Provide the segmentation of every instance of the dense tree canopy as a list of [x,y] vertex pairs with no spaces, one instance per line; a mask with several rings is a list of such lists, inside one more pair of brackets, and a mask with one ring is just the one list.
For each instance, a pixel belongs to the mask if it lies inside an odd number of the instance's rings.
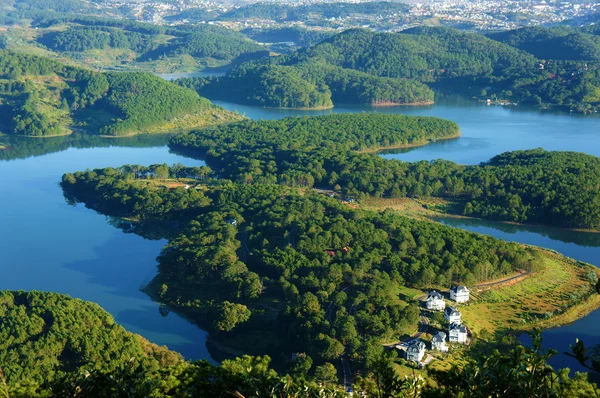
[[66,16],[56,17],[52,15],[45,18],[37,18],[35,24],[37,36],[26,41],[31,44],[37,46],[41,45],[58,55],[69,58],[81,64],[110,69],[146,70],[155,72],[216,67],[258,58],[269,54],[266,49],[238,31],[214,25],[180,25],[169,27],[141,23],[128,20],[114,20],[83,16]]
[[[535,269],[536,254],[517,245],[427,222],[419,222],[388,212],[381,214],[352,209],[322,195],[304,195],[280,186],[264,185],[230,185],[224,182],[207,189],[202,200],[193,201],[188,198],[196,188],[162,188],[158,191],[141,190],[139,186],[148,186],[159,174],[138,173],[136,180],[130,166],[119,169],[103,169],[64,175],[63,188],[69,197],[107,214],[126,216],[140,215],[140,210],[160,219],[194,220],[182,225],[179,236],[172,238],[159,257],[159,274],[149,287],[161,301],[181,310],[198,322],[222,334],[222,338],[244,342],[244,350],[254,354],[267,352],[281,361],[293,352],[305,352],[320,363],[336,359],[345,352],[356,356],[363,345],[359,335],[377,336],[388,335],[417,322],[419,310],[416,304],[400,303],[393,292],[403,285],[416,286],[445,285],[455,280],[469,283],[523,269]],[[177,170],[184,175],[191,171],[177,167],[166,168],[163,178]],[[163,204],[161,210],[153,211],[159,199]]]
[[600,61],[600,36],[584,32],[584,30],[563,26],[551,28],[547,28],[539,27],[530,27],[492,34],[488,36],[493,39],[528,52],[540,59],[587,61]]
[[[281,102],[290,95],[288,91],[275,92],[269,97],[261,94],[272,78],[285,72],[287,78],[295,80],[295,91],[309,95],[311,91],[326,93],[322,86],[331,92],[331,102],[336,103],[358,103],[362,104],[428,102],[434,100],[424,83],[438,91],[455,93],[487,99],[499,99],[505,102],[517,102],[545,108],[560,107],[583,113],[592,113],[600,103],[600,69],[596,61],[598,50],[598,36],[578,31],[561,37],[563,27],[552,30],[537,28],[500,33],[491,37],[445,28],[418,27],[395,33],[380,33],[359,29],[348,30],[309,47],[284,56],[243,64],[222,78],[199,80],[187,86],[196,88],[202,95],[221,98],[227,94],[235,101],[270,106]],[[546,38],[554,35],[563,42],[559,45]]]
[[[251,397],[280,396],[284,397],[329,398],[349,396],[339,388],[323,387],[323,377],[333,377],[332,364],[316,367],[314,381],[298,376],[282,376],[270,368],[270,358],[266,356],[258,357],[243,356],[234,360],[226,360],[218,366],[202,361],[154,369],[122,363],[120,368],[112,371],[72,372],[62,382],[50,381],[43,384],[24,387],[11,383],[7,386],[0,386],[0,391],[16,397],[74,396],[112,397],[117,396],[140,397],[228,397],[233,395]],[[463,367],[456,367],[446,372],[435,372],[436,384],[426,384],[418,373],[402,378],[395,369],[393,353],[375,349],[369,357],[369,372],[358,380],[354,389],[375,397],[426,398],[465,396],[480,398],[513,392],[521,396],[558,396],[568,398],[595,396],[596,386],[586,378],[585,374],[577,373],[572,377],[565,371],[555,371],[547,362],[557,352],[542,349],[536,336],[536,342],[533,348],[518,345],[505,355],[495,351],[487,361],[472,361]]]
[[114,48],[130,49],[136,52],[145,53],[154,49],[153,40],[150,35],[127,31],[114,28],[87,26],[73,26],[65,31],[46,34],[39,39],[39,41],[55,51],[77,52],[81,52],[93,49],[105,49],[109,47]]
[[349,104],[394,105],[431,103],[433,99],[433,92],[423,84],[412,80],[372,76],[366,73],[322,63],[307,63],[300,66],[245,64],[231,71],[225,76],[213,78],[192,78],[180,79],[175,82],[181,85],[196,89],[201,95],[211,98],[228,100],[251,104],[271,107],[312,108],[331,107],[334,103]]
[[317,43],[327,38],[331,37],[334,33],[330,31],[312,30],[295,26],[290,27],[276,28],[262,28],[258,29],[254,28],[243,29],[241,32],[254,40],[264,43],[272,43],[291,42],[300,47],[306,47]]

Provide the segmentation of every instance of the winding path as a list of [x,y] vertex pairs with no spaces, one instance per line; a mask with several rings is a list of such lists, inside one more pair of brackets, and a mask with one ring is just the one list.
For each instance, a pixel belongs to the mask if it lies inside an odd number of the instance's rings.
[[476,289],[482,289],[489,288],[507,283],[512,281],[515,280],[526,277],[532,274],[532,271],[525,271],[523,272],[518,274],[511,277],[509,277],[495,281],[491,282],[483,283],[475,285]]

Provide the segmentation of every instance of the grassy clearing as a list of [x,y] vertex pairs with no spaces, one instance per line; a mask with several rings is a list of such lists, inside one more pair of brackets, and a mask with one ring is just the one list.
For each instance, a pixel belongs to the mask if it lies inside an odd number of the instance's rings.
[[216,107],[213,107],[194,114],[189,114],[179,117],[177,117],[165,122],[143,130],[144,131],[136,131],[135,134],[152,133],[162,133],[188,130],[197,128],[201,128],[218,124],[229,123],[242,120],[242,116],[236,113],[229,112],[223,109]]
[[[243,117],[238,114],[229,112],[217,107],[212,107],[197,113],[184,115],[140,130],[134,130],[129,134],[123,134],[116,136],[108,136],[112,138],[117,138],[142,134],[170,133],[175,132],[188,131],[193,129],[206,127],[218,124],[240,121]],[[116,117],[118,116],[104,109],[93,108],[85,108],[78,110],[75,114],[74,126],[96,134],[103,127],[111,124]]]
[[[465,304],[459,304],[449,301],[448,305],[456,305],[461,311],[464,324],[474,333],[479,333],[484,329],[490,332],[518,331],[529,330],[535,327],[549,328],[575,321],[590,312],[600,307],[600,296],[595,294],[588,299],[578,303],[573,300],[574,295],[583,295],[590,291],[591,285],[588,279],[589,272],[599,272],[591,266],[578,265],[573,261],[560,255],[536,248],[541,269],[516,283],[496,286],[484,291],[472,290],[471,301]],[[427,293],[416,289],[408,289],[411,298]]]
[[[578,263],[553,251],[535,248],[539,270],[525,278],[502,286],[497,286],[481,292],[472,292],[472,299],[468,304],[459,305],[462,313],[464,322],[472,331],[477,333],[484,329],[490,332],[510,330],[528,330],[538,326],[548,328],[575,321],[590,312],[600,307],[600,296],[595,294],[588,299],[580,300],[590,291],[591,285],[587,277],[592,271],[600,275],[597,268]],[[439,210],[453,206],[453,202],[432,198],[426,199],[398,198],[390,199],[372,198],[360,203],[362,208],[378,211],[389,209],[395,210],[406,216],[433,222],[428,217],[441,214]],[[419,294],[414,288],[411,292],[400,292],[402,299],[417,298]]]
[[[120,134],[116,136],[103,136],[110,138],[117,138],[128,137],[143,134],[175,133],[184,132],[216,125],[230,123],[242,120],[244,117],[238,113],[230,112],[218,107],[212,107],[193,114],[188,114],[165,121],[146,128],[132,130],[128,133]],[[90,129],[89,125],[85,124],[86,129]],[[92,119],[88,116],[84,120]]]
[[400,212],[406,216],[418,218],[422,220],[431,221],[428,217],[443,214],[441,210],[449,207],[454,204],[450,201],[438,198],[417,199],[403,197],[405,198],[369,198],[361,202],[361,207],[370,210],[379,211],[383,211],[387,209],[391,209]]
[[[461,306],[464,321],[475,333],[485,329],[491,332],[507,330],[528,330],[537,326],[551,327],[564,322],[560,320],[565,318],[569,314],[582,314],[596,308],[600,305],[597,295],[588,300],[578,303],[572,298],[577,295],[583,295],[590,291],[591,285],[587,278],[589,273],[599,271],[587,266],[579,266],[574,262],[560,255],[539,249],[540,270],[516,284],[474,293],[472,302]],[[571,320],[578,319],[570,315]]]

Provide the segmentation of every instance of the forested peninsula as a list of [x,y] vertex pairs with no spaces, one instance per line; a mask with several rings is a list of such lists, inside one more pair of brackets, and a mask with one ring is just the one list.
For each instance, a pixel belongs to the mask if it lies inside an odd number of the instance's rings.
[[[472,284],[521,272],[546,272],[546,264],[558,264],[541,251],[425,221],[415,221],[391,211],[380,213],[350,208],[334,199],[281,186],[261,184],[241,185],[208,178],[202,169],[157,165],[146,168],[139,166],[103,169],[64,175],[63,186],[68,200],[80,201],[104,214],[143,218],[155,222],[169,221],[180,227],[159,256],[159,274],[145,289],[155,299],[182,313],[211,332],[213,341],[230,352],[272,356],[277,367],[286,368],[288,359],[295,352],[305,353],[317,364],[334,363],[342,354],[359,359],[369,340],[388,340],[414,329],[419,321],[419,304],[410,298],[398,299],[398,293],[406,289],[428,286],[444,286],[454,281]],[[571,287],[579,299],[574,301],[553,297],[557,316],[593,295],[593,285],[588,282],[577,283]],[[546,315],[532,311],[503,320],[506,327],[522,328],[518,317],[527,316],[533,326]],[[170,188],[164,186],[165,175],[178,177],[180,183]],[[572,269],[584,280],[592,267]]]
[[0,130],[5,133],[35,137],[65,135],[76,129],[108,136],[121,136],[149,132],[156,132],[206,126],[240,119],[240,116],[215,106],[192,90],[185,89],[150,74],[136,72],[126,73],[100,73],[66,65],[55,60],[0,50],[0,113],[1,117]]
[[[466,166],[443,160],[411,163],[384,159],[367,151],[392,146],[408,145],[457,136],[459,128],[453,123],[439,119],[370,114],[336,115],[312,118],[290,118],[277,121],[248,121],[194,132],[173,137],[170,144],[173,149],[186,151],[206,160],[220,176],[244,183],[275,183],[298,187],[323,187],[360,199],[368,196],[386,198],[411,197],[436,197],[449,199],[456,203],[447,210],[459,214],[498,220],[548,224],[561,227],[595,229],[600,229],[600,194],[597,188],[597,182],[600,175],[600,159],[586,154],[567,152],[548,152],[541,149],[511,152],[499,155],[486,163],[474,166]],[[405,126],[403,131],[398,131],[398,126]]]
[[[329,366],[344,354],[361,361],[371,341],[384,341],[410,333],[420,320],[418,303],[412,293],[428,287],[460,283],[473,286],[485,281],[523,274],[537,274],[538,293],[553,303],[553,309],[522,306],[529,309],[496,314],[503,328],[531,328],[547,320],[562,316],[580,303],[593,309],[597,273],[591,266],[552,255],[544,251],[404,216],[391,210],[376,213],[306,189],[320,183],[346,193],[349,202],[355,192],[359,202],[372,193],[367,187],[381,187],[383,182],[400,184],[395,192],[416,195],[429,195],[465,185],[456,195],[473,195],[486,181],[495,192],[516,196],[508,187],[522,188],[528,196],[553,184],[574,193],[594,184],[597,158],[541,151],[502,154],[486,165],[465,167],[448,162],[405,163],[385,160],[364,150],[455,136],[459,127],[442,119],[364,113],[260,122],[246,121],[172,137],[173,148],[184,148],[207,160],[208,166],[131,165],[64,174],[61,185],[69,203],[81,203],[106,215],[171,226],[176,229],[163,236],[170,240],[159,256],[159,275],[144,289],[155,299],[182,313],[211,332],[212,344],[229,353],[270,354],[277,368],[287,368],[290,355],[300,352],[320,366]],[[473,198],[464,209],[492,208],[491,199],[483,194],[480,205]],[[493,312],[497,302],[492,298],[477,302]],[[568,177],[578,166],[582,171],[581,182]],[[557,215],[571,220],[565,209],[557,207]],[[136,233],[136,223],[130,222],[123,228]],[[547,210],[549,199],[533,210]]]

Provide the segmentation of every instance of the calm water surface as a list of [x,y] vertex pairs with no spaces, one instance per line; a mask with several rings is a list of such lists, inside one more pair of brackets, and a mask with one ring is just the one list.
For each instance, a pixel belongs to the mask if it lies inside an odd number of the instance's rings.
[[236,110],[253,119],[277,119],[289,116],[302,115],[316,116],[332,113],[380,112],[384,113],[439,117],[457,122],[461,131],[461,137],[457,139],[438,141],[417,149],[398,151],[381,155],[385,158],[391,158],[409,161],[444,159],[454,161],[461,164],[476,164],[486,161],[501,152],[542,147],[548,150],[566,150],[583,152],[600,157],[600,117],[595,116],[581,117],[561,114],[543,113],[533,110],[520,110],[513,107],[489,106],[474,101],[456,98],[439,99],[435,105],[427,106],[391,107],[339,106],[329,110],[305,111],[273,109],[238,105],[226,102],[213,101],[229,110]]
[[138,289],[149,282],[156,273],[156,257],[166,241],[145,239],[133,234],[127,234],[109,224],[107,218],[81,205],[73,207],[66,204],[59,183],[63,172],[133,163],[147,164],[180,162],[189,165],[202,163],[170,154],[165,146],[145,148],[112,147],[104,148],[68,149],[58,153],[9,161],[0,161],[0,251],[2,255],[0,289],[54,291],[98,303],[115,317],[116,321],[132,332],[138,333],[158,344],[168,346],[183,353],[188,358],[207,358],[208,354],[205,344],[205,332],[173,313],[163,318],[158,311],[158,305]]
[[[50,139],[11,139],[0,136],[0,143],[9,144],[9,150],[0,150],[0,249],[2,253],[0,289],[33,289],[59,292],[96,302],[114,315],[115,319],[129,330],[140,334],[154,342],[182,352],[188,358],[207,358],[206,333],[173,313],[163,318],[158,311],[158,305],[138,290],[156,274],[156,258],[165,240],[148,240],[113,227],[111,220],[80,205],[73,207],[65,203],[58,183],[63,172],[126,164],[181,163],[188,165],[197,165],[202,162],[169,153],[166,136],[140,137],[123,140],[105,140],[94,137],[74,135]],[[408,151],[381,155],[406,161],[429,160],[441,158],[465,164],[476,164],[504,151],[540,147],[553,150],[573,150],[600,156],[600,118],[550,114],[484,105],[462,100],[440,100],[435,106],[380,108],[340,106],[327,111],[299,111],[258,108],[217,101],[223,107],[241,112],[254,119],[274,119],[297,115],[320,115],[335,112],[360,112],[371,111],[443,117],[457,122],[462,130],[462,138],[438,142]],[[483,221],[444,219],[447,224],[504,239],[552,248],[574,258],[600,266],[600,235],[540,227],[518,227]],[[595,312],[571,325],[546,332],[546,343],[564,351],[577,335],[591,345],[600,343],[600,312]],[[575,367],[564,355],[554,361],[554,365]]]

